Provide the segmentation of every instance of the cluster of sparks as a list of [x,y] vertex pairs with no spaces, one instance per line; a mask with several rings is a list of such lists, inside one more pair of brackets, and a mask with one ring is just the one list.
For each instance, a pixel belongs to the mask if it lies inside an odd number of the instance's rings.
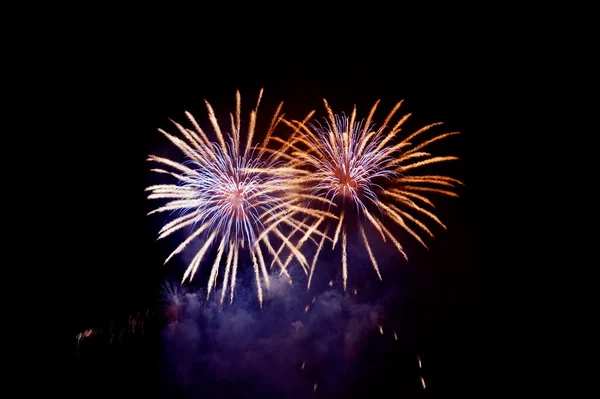
[[[345,290],[347,281],[347,236],[350,231],[358,230],[374,269],[381,280],[381,273],[366,235],[363,220],[372,226],[380,235],[383,241],[389,240],[404,257],[408,259],[403,247],[384,223],[389,220],[405,230],[426,247],[425,241],[416,230],[420,230],[433,238],[433,233],[418,217],[425,217],[447,228],[426,206],[433,207],[433,203],[426,197],[427,192],[453,196],[458,195],[449,189],[463,183],[450,177],[438,175],[415,175],[406,173],[424,166],[459,159],[453,156],[434,156],[423,150],[429,145],[437,141],[459,133],[455,132],[441,134],[416,145],[412,142],[420,135],[441,123],[429,124],[397,142],[393,141],[411,114],[405,115],[389,129],[389,124],[403,101],[398,102],[378,130],[371,122],[379,102],[371,108],[366,122],[356,120],[356,107],[350,117],[335,115],[325,99],[328,120],[325,125],[295,121],[289,122],[299,133],[292,141],[292,154],[308,173],[306,188],[313,197],[325,198],[335,201],[338,219],[332,242],[333,249],[341,236],[343,285]],[[361,216],[358,226],[348,223],[348,204]],[[310,288],[311,274],[308,284]]]
[[150,313],[150,309],[148,309],[144,312],[138,312],[129,315],[126,321],[121,320],[117,322],[117,320],[110,320],[106,328],[90,328],[78,333],[75,337],[77,344],[76,354],[80,355],[80,343],[85,340],[94,337],[104,336],[109,344],[112,344],[115,340],[119,341],[123,340],[125,336],[144,335],[144,329],[146,321]]
[[[427,195],[433,193],[457,196],[451,189],[462,182],[449,177],[438,175],[413,175],[413,171],[426,165],[458,159],[452,156],[433,156],[424,150],[429,144],[458,133],[445,133],[415,144],[415,138],[440,123],[429,124],[399,141],[394,140],[411,114],[404,116],[393,125],[389,125],[402,102],[397,103],[379,129],[375,129],[372,121],[378,102],[372,108],[365,122],[356,120],[356,107],[350,117],[335,115],[326,100],[327,121],[324,125],[311,121],[314,111],[303,120],[286,120],[281,112],[282,104],[277,108],[261,144],[253,144],[262,90],[255,108],[251,111],[244,144],[242,139],[241,96],[237,91],[235,114],[230,114],[229,132],[225,133],[210,104],[206,102],[209,119],[217,140],[211,142],[192,114],[185,112],[193,128],[173,122],[185,140],[159,129],[186,157],[184,163],[152,155],[148,159],[168,168],[152,170],[177,178],[176,184],[161,184],[148,187],[149,199],[169,199],[167,203],[151,212],[178,212],[178,216],[163,226],[159,233],[160,239],[184,228],[191,228],[191,234],[166,258],[165,263],[199,237],[203,242],[185,271],[182,282],[194,276],[212,244],[217,243],[217,251],[208,279],[207,298],[217,287],[217,280],[223,257],[225,262],[220,300],[221,305],[228,290],[233,301],[240,254],[242,250],[249,252],[255,274],[258,298],[262,306],[264,287],[269,288],[269,269],[277,266],[280,273],[289,277],[288,266],[295,259],[307,276],[309,289],[318,258],[327,240],[333,248],[341,241],[343,286],[346,290],[348,273],[347,260],[348,234],[358,231],[378,278],[383,278],[365,232],[367,224],[376,230],[384,241],[392,243],[403,256],[407,257],[402,245],[386,225],[389,221],[402,228],[426,247],[422,234],[434,235],[420,218],[430,219],[445,228],[444,224],[425,206],[434,207]],[[294,130],[287,140],[275,136],[274,131],[281,122]],[[301,249],[309,240],[318,247],[310,264]],[[350,205],[359,216],[359,223],[349,221]],[[266,253],[272,258],[267,268]]]
[[183,302],[187,293],[187,289],[183,286],[174,282],[168,280],[163,282],[160,292],[162,302],[173,305],[180,306]]

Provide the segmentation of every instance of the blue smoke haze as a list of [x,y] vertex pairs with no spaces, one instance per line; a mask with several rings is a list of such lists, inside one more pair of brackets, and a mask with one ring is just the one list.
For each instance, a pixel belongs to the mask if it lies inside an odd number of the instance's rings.
[[273,277],[262,308],[259,308],[254,285],[244,283],[254,281],[251,268],[243,276],[239,276],[234,303],[219,307],[220,291],[213,293],[208,301],[204,290],[182,293],[183,300],[169,302],[164,306],[171,320],[162,332],[162,375],[166,384],[179,395],[185,394],[210,396],[217,393],[239,397],[286,397],[290,398],[340,394],[346,389],[345,380],[351,371],[362,344],[370,335],[379,334],[379,326],[383,323],[384,307],[381,300],[377,303],[360,302],[351,288],[347,292],[325,284],[326,289],[307,291],[305,277],[290,285],[287,277]]

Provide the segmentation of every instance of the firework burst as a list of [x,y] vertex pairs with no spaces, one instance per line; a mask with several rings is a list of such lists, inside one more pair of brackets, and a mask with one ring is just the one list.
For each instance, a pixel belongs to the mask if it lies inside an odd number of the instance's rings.
[[[151,155],[148,160],[165,166],[169,169],[151,169],[156,172],[170,175],[177,179],[177,184],[161,184],[148,187],[149,199],[168,199],[169,202],[149,213],[165,212],[178,213],[178,217],[164,225],[159,233],[159,240],[187,227],[192,233],[166,258],[165,263],[196,239],[202,237],[203,243],[184,273],[182,284],[187,278],[192,279],[212,244],[217,242],[218,248],[210,273],[207,290],[207,298],[216,286],[221,260],[225,258],[225,268],[222,280],[223,287],[220,299],[221,304],[229,288],[231,303],[234,298],[237,270],[241,250],[249,251],[255,273],[258,297],[261,305],[263,298],[263,284],[269,288],[269,277],[262,245],[273,258],[271,265],[276,264],[281,268],[281,273],[289,276],[284,265],[279,258],[283,247],[307,269],[308,263],[298,248],[291,243],[281,230],[282,226],[291,227],[307,233],[310,227],[294,220],[293,216],[303,209],[294,205],[298,198],[290,195],[296,173],[278,150],[269,149],[268,144],[274,139],[273,132],[283,118],[280,104],[275,113],[261,145],[251,145],[256,127],[258,105],[262,96],[261,89],[256,106],[251,112],[245,145],[241,142],[241,93],[236,93],[236,115],[230,114],[230,134],[224,133],[210,104],[206,102],[210,122],[218,142],[211,142],[194,117],[186,112],[193,129],[189,129],[176,122],[174,124],[185,140],[158,129],[161,133],[186,155],[187,161],[180,163],[169,159]],[[280,251],[276,251],[270,239],[274,235],[281,243]]]
[[187,290],[184,286],[177,283],[178,282],[167,281],[169,280],[163,282],[160,289],[161,301],[169,305],[173,305],[180,306],[184,301]]
[[[385,225],[391,222],[405,230],[427,248],[421,234],[434,235],[421,219],[428,219],[447,228],[429,208],[435,207],[427,194],[457,195],[452,189],[461,182],[450,177],[438,175],[412,174],[423,166],[459,159],[453,156],[435,156],[423,150],[430,144],[458,133],[454,132],[441,134],[422,142],[416,141],[419,136],[440,123],[429,124],[400,140],[395,140],[410,114],[405,115],[393,125],[389,125],[403,101],[399,101],[390,112],[379,129],[375,129],[372,120],[379,101],[372,107],[366,121],[356,121],[356,107],[350,117],[343,115],[334,115],[328,103],[324,100],[328,116],[325,123],[298,121],[284,121],[296,130],[286,147],[296,161],[294,166],[300,166],[306,173],[301,179],[304,185],[309,207],[314,208],[311,198],[325,199],[337,205],[335,212],[338,220],[333,229],[332,248],[341,238],[342,254],[342,276],[345,290],[347,281],[347,234],[357,228],[375,271],[381,280],[381,274],[365,231],[365,224],[372,225],[384,241],[390,240],[398,251],[407,259],[404,248]],[[308,282],[309,288],[315,263],[313,262]],[[322,247],[322,241],[317,249],[317,256]]]

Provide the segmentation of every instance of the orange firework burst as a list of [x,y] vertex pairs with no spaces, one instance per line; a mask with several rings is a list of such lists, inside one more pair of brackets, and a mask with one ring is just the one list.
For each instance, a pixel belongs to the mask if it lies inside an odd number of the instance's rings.
[[[365,231],[365,223],[374,227],[384,241],[389,240],[407,260],[406,254],[402,246],[386,225],[390,222],[401,227],[425,247],[427,246],[420,234],[434,235],[421,219],[428,219],[447,228],[430,209],[434,206],[427,194],[457,195],[452,189],[462,182],[448,176],[423,174],[412,174],[423,166],[459,159],[454,156],[435,156],[425,151],[426,146],[459,132],[443,133],[420,143],[416,141],[419,136],[441,123],[430,124],[399,140],[395,140],[410,115],[405,115],[393,125],[389,125],[402,103],[398,102],[386,118],[380,128],[375,129],[372,120],[379,102],[375,103],[365,121],[356,121],[356,107],[350,117],[343,115],[335,115],[326,100],[324,101],[328,116],[326,123],[307,122],[312,116],[313,112],[303,121],[286,121],[294,130],[292,137],[284,147],[290,154],[293,166],[306,171],[301,178],[308,207],[313,209],[327,201],[329,210],[333,209],[337,218],[331,241],[334,249],[341,236],[342,258],[342,276],[345,290],[347,279],[347,234],[356,226],[374,269],[381,280],[381,274]],[[316,259],[323,244],[322,239],[312,265],[308,282],[309,288]],[[350,207],[355,208],[355,212],[349,212]],[[318,203],[310,199],[322,199]]]

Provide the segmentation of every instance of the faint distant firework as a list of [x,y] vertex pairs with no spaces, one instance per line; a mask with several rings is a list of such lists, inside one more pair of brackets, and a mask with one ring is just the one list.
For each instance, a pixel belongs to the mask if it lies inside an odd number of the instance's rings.
[[160,293],[162,301],[167,304],[173,304],[179,306],[183,304],[187,291],[186,287],[179,283],[168,280],[163,282],[161,286]]
[[124,340],[128,337],[144,335],[145,326],[150,313],[150,308],[143,312],[137,312],[128,316],[127,319],[112,319],[103,327],[97,327],[89,328],[76,334],[75,338],[76,342],[76,353],[79,357],[81,349],[81,343],[88,340],[93,340],[101,344],[112,344],[116,342]]

